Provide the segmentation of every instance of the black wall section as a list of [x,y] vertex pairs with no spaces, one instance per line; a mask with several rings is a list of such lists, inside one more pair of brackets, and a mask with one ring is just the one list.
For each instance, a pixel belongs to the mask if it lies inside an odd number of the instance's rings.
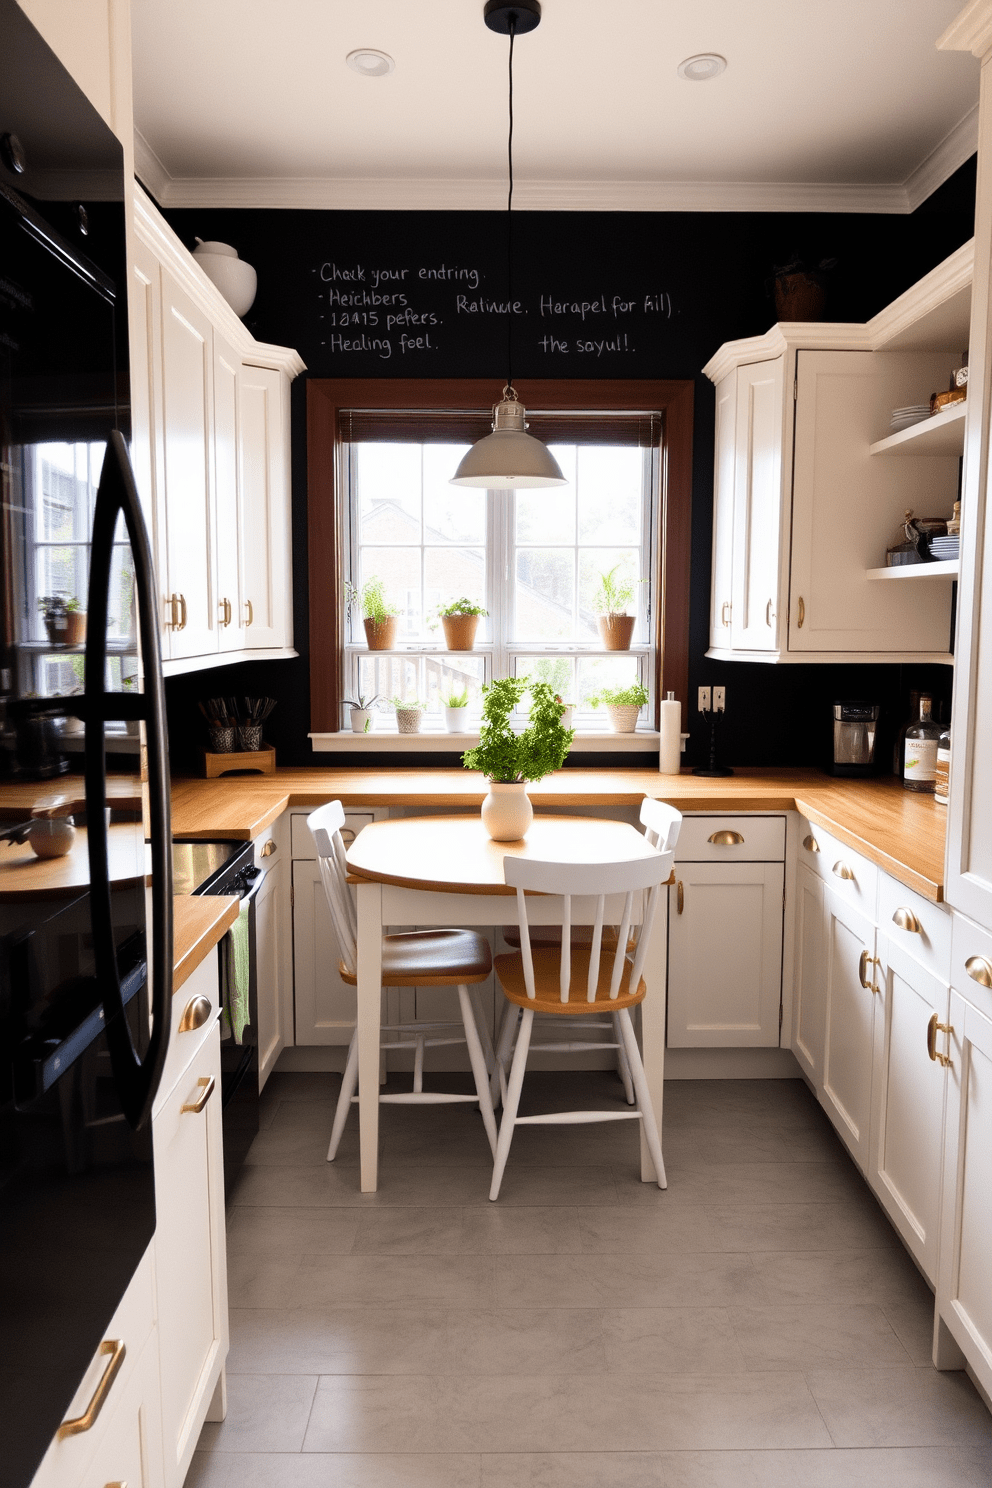
[[[767,286],[773,267],[799,254],[811,261],[838,260],[829,277],[828,317],[841,322],[869,318],[967,239],[973,228],[974,162],[967,164],[912,215],[658,213],[520,213],[514,217],[513,371],[518,377],[696,378],[696,417],[694,447],[690,685],[718,681],[729,688],[723,747],[727,758],[742,764],[818,763],[828,745],[830,703],[835,696],[871,696],[899,716],[910,686],[930,686],[941,699],[951,686],[949,668],[769,666],[707,662],[714,390],[699,370],[723,341],[765,332],[775,317]],[[196,236],[230,242],[258,269],[259,292],[245,323],[258,340],[296,347],[313,376],[491,377],[496,401],[508,366],[504,213],[370,213],[202,209],[167,212],[171,225],[191,248]],[[329,763],[341,757],[313,756],[309,743],[305,406],[305,376],[293,389],[293,522],[295,635],[300,660],[221,667],[172,679],[167,684],[174,769],[193,768],[199,733],[195,699],[224,692],[266,692],[280,700],[267,729],[283,763]],[[697,715],[689,714],[690,758],[700,757],[704,742]]]

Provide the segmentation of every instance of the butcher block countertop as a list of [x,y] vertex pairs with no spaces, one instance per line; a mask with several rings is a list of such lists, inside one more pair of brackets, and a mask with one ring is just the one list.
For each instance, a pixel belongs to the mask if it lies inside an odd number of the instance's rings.
[[238,917],[240,901],[238,896],[182,895],[174,897],[174,916],[173,993],[179,990],[194,971],[211,952]]
[[[932,796],[908,792],[893,778],[845,782],[812,770],[748,769],[720,779],[661,775],[657,770],[641,768],[603,769],[565,769],[528,788],[534,808],[637,805],[645,795],[669,802],[684,812],[781,812],[795,809],[906,885],[935,903],[943,899],[946,809],[935,804]],[[345,807],[394,806],[473,809],[486,796],[486,781],[477,773],[454,769],[279,768],[273,775],[174,781],[172,803],[174,836],[250,840],[266,830],[287,808],[312,809],[328,800],[340,799]]]

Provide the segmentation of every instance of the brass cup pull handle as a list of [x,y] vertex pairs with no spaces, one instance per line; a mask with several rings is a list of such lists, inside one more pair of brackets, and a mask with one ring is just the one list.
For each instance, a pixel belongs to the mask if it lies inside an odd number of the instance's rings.
[[682,881],[677,880],[676,885],[676,894],[677,912],[680,916],[684,910],[684,886]]
[[99,1355],[108,1357],[108,1362],[84,1413],[78,1417],[62,1422],[56,1434],[57,1440],[61,1441],[71,1436],[84,1433],[92,1428],[99,1416],[110,1390],[126,1356],[126,1347],[123,1340],[105,1340],[100,1344]]
[[732,830],[722,830],[714,833],[709,836],[708,841],[710,844],[718,846],[735,846],[744,844],[744,837],[739,833]]
[[863,989],[877,993],[880,988],[872,981],[866,980],[867,969],[869,965],[876,965],[880,964],[877,958],[871,956],[867,950],[862,950],[859,960],[859,979]]
[[944,1067],[950,1066],[953,1062],[948,1054],[938,1052],[936,1048],[936,1037],[938,1032],[944,1032],[950,1037],[954,1033],[953,1025],[939,1023],[938,1016],[935,1012],[929,1020],[927,1031],[927,1050],[930,1060],[938,1063]]
[[922,935],[923,931],[921,923],[912,911],[903,907],[898,907],[893,914],[892,922],[900,928],[908,932]]
[[803,847],[813,853],[819,853],[821,850],[817,841],[812,835],[807,835],[803,840]]
[[797,628],[801,629],[803,627],[805,619],[805,605],[803,597],[801,595],[798,599],[798,611]]
[[188,1002],[183,1012],[178,1028],[178,1033],[183,1033],[197,1030],[207,1022],[212,1012],[212,1003],[205,997],[199,994]]
[[246,614],[245,625],[250,627],[253,623],[253,608],[251,600],[246,600],[245,603]]
[[834,875],[843,880],[848,881],[856,881],[856,876],[854,872],[848,864],[842,860],[838,860],[834,865],[832,871]]
[[765,618],[767,627],[771,628],[776,615],[772,609],[773,600],[769,599],[766,605],[766,614]]
[[232,622],[233,616],[231,601],[225,597],[220,601],[221,615],[221,623],[225,628],[229,627]]
[[277,845],[274,840],[269,839],[262,848],[260,854],[261,858],[266,858],[277,852]]
[[198,1114],[203,1111],[215,1088],[215,1081],[214,1077],[199,1077],[197,1085],[201,1092],[194,1100],[184,1103],[181,1107],[181,1113]]
[[731,603],[724,601],[721,607],[721,624],[725,627],[729,627],[731,623],[729,616],[732,611]]
[[965,962],[965,969],[968,975],[976,982],[986,988],[992,989],[992,964],[985,958],[978,956],[972,956]]
[[180,612],[180,621],[173,627],[180,631],[185,629],[187,625],[187,604],[184,596],[181,592],[178,596],[178,601]]

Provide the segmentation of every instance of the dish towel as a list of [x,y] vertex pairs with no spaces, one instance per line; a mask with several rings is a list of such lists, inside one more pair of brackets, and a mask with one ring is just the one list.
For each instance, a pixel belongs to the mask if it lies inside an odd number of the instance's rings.
[[251,904],[247,901],[242,901],[238,918],[228,933],[228,953],[226,958],[225,1017],[237,1046],[242,1044],[244,1028],[249,1024],[249,931],[248,918]]

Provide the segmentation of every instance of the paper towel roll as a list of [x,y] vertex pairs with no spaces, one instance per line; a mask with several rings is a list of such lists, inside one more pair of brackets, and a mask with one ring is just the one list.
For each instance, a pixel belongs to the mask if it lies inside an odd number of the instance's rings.
[[659,770],[662,774],[675,775],[680,774],[681,758],[681,705],[675,698],[674,693],[669,691],[665,700],[660,703],[660,725]]

